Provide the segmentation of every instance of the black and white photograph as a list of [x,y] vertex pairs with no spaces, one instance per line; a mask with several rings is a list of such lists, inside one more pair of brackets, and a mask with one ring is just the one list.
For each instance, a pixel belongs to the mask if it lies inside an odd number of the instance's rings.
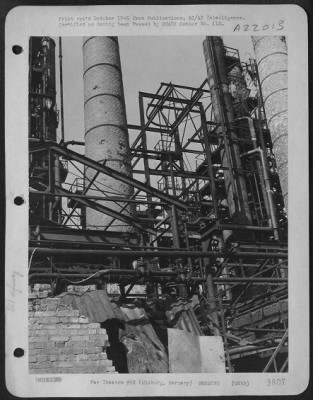
[[[288,313],[287,178],[288,56],[286,38],[282,36],[236,37],[249,59],[242,59],[239,49],[226,46],[227,37],[126,37],[120,51],[119,37],[98,37],[76,38],[30,37],[29,110],[29,250],[30,254],[29,277],[29,366],[32,373],[115,372],[143,373],[242,372],[283,371],[288,369]],[[123,74],[123,60],[128,74]],[[143,84],[156,90],[149,92]],[[155,82],[159,74],[164,80]],[[80,48],[75,54],[76,41]]]
[[[292,210],[288,209],[288,192],[292,208],[295,194],[290,187],[290,135],[299,134],[290,129],[290,104],[295,75],[294,66],[290,72],[290,39],[284,18],[246,33],[242,22],[233,21],[232,30],[212,29],[202,35],[204,24],[223,25],[223,18],[211,19],[204,14],[192,17],[155,13],[141,18],[138,10],[131,23],[136,29],[165,26],[165,34],[121,34],[106,13],[92,17],[95,23],[107,27],[115,35],[81,29],[78,34],[57,34],[56,29],[36,30],[28,36],[23,52],[27,67],[27,80],[23,82],[24,112],[27,152],[24,156],[27,193],[15,192],[14,206],[26,209],[24,235],[27,253],[23,275],[14,269],[10,286],[19,293],[19,278],[27,284],[22,288],[27,351],[21,349],[27,376],[37,382],[60,382],[75,374],[95,386],[123,386],[124,391],[132,386],[145,386],[144,396],[150,388],[161,393],[169,386],[183,395],[197,394],[196,385],[204,391],[221,386],[226,378],[236,394],[252,385],[247,377],[262,375],[266,386],[283,386],[294,369],[290,356],[295,306],[289,268],[295,268],[293,244],[290,240],[290,222],[294,236],[298,229]],[[116,15],[117,26],[130,23],[130,17]],[[72,19],[62,16],[60,25],[74,27]],[[177,26],[186,28],[186,34],[170,33]],[[14,300],[8,299],[11,312],[18,308]],[[193,26],[203,27],[195,33]]]

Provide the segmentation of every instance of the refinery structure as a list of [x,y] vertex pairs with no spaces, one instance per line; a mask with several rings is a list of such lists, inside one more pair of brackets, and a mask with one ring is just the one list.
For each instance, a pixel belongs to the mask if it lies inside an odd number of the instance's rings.
[[[115,372],[122,373],[215,372],[288,372],[288,231],[287,220],[288,201],[287,146],[287,42],[283,36],[251,36],[254,57],[243,61],[237,49],[225,46],[222,38],[217,36],[203,38],[203,60],[207,75],[199,78],[198,87],[190,87],[181,82],[162,82],[154,94],[143,90],[138,93],[140,119],[136,125],[127,123],[118,37],[95,37],[82,38],[84,100],[85,142],[68,140],[64,124],[62,57],[62,38],[30,37],[29,56],[29,364],[31,373]],[[57,140],[57,128],[61,131],[61,140]]]

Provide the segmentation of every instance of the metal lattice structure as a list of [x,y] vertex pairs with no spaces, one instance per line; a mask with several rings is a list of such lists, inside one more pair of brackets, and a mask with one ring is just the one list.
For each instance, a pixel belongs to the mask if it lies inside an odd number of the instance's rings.
[[[217,119],[213,109],[214,98],[207,79],[197,88],[163,82],[156,93],[139,92],[140,124],[127,126],[131,140],[132,177],[124,175],[106,165],[105,161],[100,163],[69,149],[75,142],[58,142],[30,136],[30,282],[52,282],[60,286],[65,283],[82,281],[102,285],[109,282],[119,283],[122,296],[139,296],[132,293],[132,288],[138,283],[152,286],[156,297],[161,296],[166,285],[176,286],[178,296],[198,296],[197,318],[204,334],[223,336],[228,371],[245,371],[247,363],[252,359],[256,371],[286,371],[288,362],[287,341],[288,335],[287,222],[266,119],[257,67],[254,59],[242,64],[236,50],[223,47],[229,85],[238,83],[238,73],[249,76],[253,89],[244,97],[232,97],[235,110],[245,109],[244,116],[235,115],[233,120]],[[111,232],[108,226],[86,229],[86,208],[91,208],[112,218],[110,224],[118,222],[132,226],[134,232]],[[101,183],[104,175],[135,188],[131,198]],[[241,202],[237,179],[244,180],[249,218],[244,218],[237,211],[236,201]],[[136,205],[136,215],[125,212],[128,204]],[[234,210],[229,205],[229,184],[234,198]],[[240,156],[240,164],[232,163],[234,149]],[[116,205],[111,208],[107,205],[111,202]],[[231,73],[237,74],[233,79]]]

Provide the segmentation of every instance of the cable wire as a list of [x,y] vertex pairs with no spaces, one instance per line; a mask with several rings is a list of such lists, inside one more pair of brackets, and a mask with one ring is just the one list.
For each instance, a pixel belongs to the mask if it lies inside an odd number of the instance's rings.
[[84,282],[90,279],[94,276],[98,274],[98,271],[94,273],[88,277],[82,280],[77,282],[75,280],[75,282],[70,280],[66,278],[61,274],[60,275],[62,278],[68,282],[76,285]]
[[30,260],[29,261],[28,270],[29,272],[30,268],[33,256],[36,251],[37,251],[38,247],[34,248],[34,249],[31,254]]

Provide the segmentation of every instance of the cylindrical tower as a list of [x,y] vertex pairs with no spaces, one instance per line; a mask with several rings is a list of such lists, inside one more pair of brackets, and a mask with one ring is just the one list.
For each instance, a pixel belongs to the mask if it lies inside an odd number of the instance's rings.
[[[117,37],[88,37],[83,39],[84,87],[85,133],[85,148],[86,156],[115,170],[126,175],[131,176],[130,152],[122,78],[118,41]],[[129,197],[133,194],[133,189],[130,185],[116,180],[109,176],[101,174],[95,180],[96,188],[93,184],[86,194],[101,196],[99,189],[103,191],[103,195]],[[86,224],[88,228],[93,229],[106,228],[110,231],[129,232],[133,228],[118,220],[112,221],[112,217],[98,212],[89,208],[86,212]],[[121,201],[116,202],[108,201],[100,201],[103,205],[123,214],[131,215],[135,212],[133,206]],[[85,188],[89,185],[95,174],[95,170],[87,169],[85,175]]]
[[29,125],[29,137],[40,138],[46,140],[56,141],[57,122],[56,101],[56,89],[55,66],[55,41],[49,37],[31,37],[29,42],[30,48],[30,56],[29,63],[30,67],[29,78],[29,108],[30,112]]
[[208,83],[211,91],[212,106],[215,118],[220,125],[220,134],[222,138],[220,142],[221,147],[220,154],[222,166],[224,170],[224,176],[227,200],[230,215],[234,220],[234,222],[245,223],[251,223],[251,217],[245,180],[243,175],[238,142],[236,133],[233,127],[235,116],[232,97],[229,90],[229,80],[225,60],[225,48],[221,37],[207,37],[203,43],[205,59],[207,68]]
[[286,210],[288,210],[288,95],[287,91],[288,83],[288,61],[287,46],[285,37],[279,36],[253,36],[252,39],[257,63],[265,110],[273,145],[273,150],[276,160],[279,177]]
[[[39,140],[57,142],[57,129],[58,125],[56,96],[55,41],[49,37],[31,37],[29,41],[29,129],[30,147]],[[66,170],[60,162],[58,156],[44,152],[31,151],[29,154],[30,176],[29,183],[32,188],[36,190],[43,190],[44,187],[52,192],[55,184],[61,184],[66,174]],[[40,217],[57,222],[61,221],[62,202],[60,197],[43,196],[30,193],[30,226],[36,225],[36,218]],[[58,164],[58,169],[54,168]]]

